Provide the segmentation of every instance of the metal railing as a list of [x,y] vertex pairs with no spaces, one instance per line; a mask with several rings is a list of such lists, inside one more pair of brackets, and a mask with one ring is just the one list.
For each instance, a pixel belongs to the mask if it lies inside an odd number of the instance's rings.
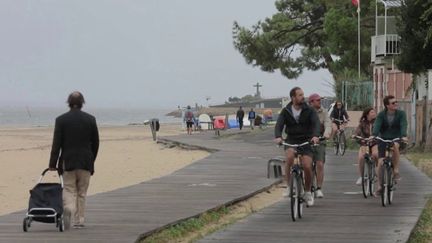
[[371,50],[371,57],[372,61],[375,61],[375,58],[380,56],[395,55],[401,54],[400,53],[400,42],[401,38],[399,35],[391,34],[386,34],[388,35],[384,35],[372,36],[371,45],[372,45]]

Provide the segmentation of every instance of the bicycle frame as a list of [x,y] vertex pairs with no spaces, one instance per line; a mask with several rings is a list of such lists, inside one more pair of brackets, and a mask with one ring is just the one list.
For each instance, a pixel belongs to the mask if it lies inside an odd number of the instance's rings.
[[386,140],[376,136],[376,139],[386,144],[385,157],[383,161],[383,165],[380,169],[381,177],[381,183],[382,191],[381,196],[382,206],[387,206],[387,204],[392,204],[393,198],[393,193],[395,189],[394,187],[393,174],[393,160],[392,155],[393,157],[394,146],[396,142],[402,141],[402,138],[396,138],[392,140]]
[[302,144],[293,144],[283,143],[281,144],[287,146],[285,147],[293,148],[295,154],[294,161],[291,167],[291,178],[289,182],[290,186],[291,210],[291,216],[293,221],[297,221],[297,218],[301,218],[303,213],[303,203],[304,201],[303,196],[305,185],[303,168],[302,167],[302,153],[298,151],[298,148],[309,145],[309,142],[306,142]]
[[363,195],[366,199],[368,195],[372,196],[373,194],[374,185],[375,179],[375,161],[373,161],[371,156],[372,152],[371,153],[372,148],[371,144],[373,138],[364,138],[360,136],[354,136],[354,138],[366,144],[364,146],[362,143],[361,147],[362,153],[364,153],[363,159],[364,159],[362,178],[362,187]]

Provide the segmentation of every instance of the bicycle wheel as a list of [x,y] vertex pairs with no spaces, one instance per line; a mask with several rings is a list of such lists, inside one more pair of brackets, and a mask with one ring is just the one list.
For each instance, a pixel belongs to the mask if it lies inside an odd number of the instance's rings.
[[363,195],[366,199],[369,194],[369,177],[370,179],[369,174],[370,174],[369,171],[370,170],[369,165],[367,160],[366,158],[363,165],[362,182],[362,187]]
[[333,139],[334,141],[334,151],[335,155],[338,155],[339,149],[339,134],[338,133],[336,134],[335,135]]
[[373,196],[375,182],[376,178],[375,171],[374,161],[369,161],[368,165],[369,169],[369,190],[370,196]]
[[381,198],[382,206],[385,207],[388,205],[388,183],[388,169],[386,165],[384,164],[381,169]]
[[342,157],[344,155],[346,148],[346,137],[344,132],[342,132],[339,137],[339,153]]
[[303,176],[299,175],[301,176],[297,176],[297,184],[299,189],[297,193],[298,203],[297,205],[298,215],[299,218],[302,218],[303,214],[303,197],[304,191]]
[[296,221],[298,217],[298,209],[299,199],[298,195],[299,189],[297,183],[297,177],[296,173],[292,173],[290,181],[290,200],[291,216],[293,221]]
[[394,179],[393,172],[392,168],[388,168],[388,189],[388,203],[389,205],[392,204],[393,200],[394,188]]

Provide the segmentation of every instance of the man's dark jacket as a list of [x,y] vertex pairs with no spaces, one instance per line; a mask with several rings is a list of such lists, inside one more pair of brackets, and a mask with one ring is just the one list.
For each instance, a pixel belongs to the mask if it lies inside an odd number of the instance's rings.
[[239,109],[236,114],[236,118],[240,119],[238,120],[243,120],[244,116],[244,111],[245,110]]
[[69,171],[80,169],[87,170],[94,174],[94,163],[97,156],[99,145],[99,135],[95,117],[76,108],[72,108],[70,111],[56,118],[53,141],[50,160],[49,167],[62,169],[64,164],[64,170]]
[[302,105],[302,109],[298,123],[294,118],[292,110],[292,104],[291,102],[284,108],[283,108],[280,114],[275,127],[275,138],[282,137],[282,132],[285,125],[285,132],[287,133],[287,137],[286,141],[289,143],[302,143],[309,140],[313,137],[320,137],[320,122],[316,111],[305,103]]

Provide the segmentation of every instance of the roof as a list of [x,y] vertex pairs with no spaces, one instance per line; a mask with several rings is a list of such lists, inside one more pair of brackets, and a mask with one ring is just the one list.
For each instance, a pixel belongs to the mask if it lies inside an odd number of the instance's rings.
[[400,7],[401,7],[403,0],[379,0],[379,2],[383,3],[385,7],[385,8]]

